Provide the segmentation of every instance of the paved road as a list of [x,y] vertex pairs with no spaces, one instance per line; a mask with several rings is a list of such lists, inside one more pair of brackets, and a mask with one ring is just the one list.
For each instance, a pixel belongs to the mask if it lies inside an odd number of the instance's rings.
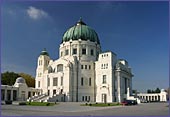
[[41,116],[39,115],[48,116],[63,116],[61,115],[70,116],[110,116],[149,116],[153,115],[162,116],[168,116],[169,114],[169,108],[167,103],[149,103],[141,104],[133,106],[121,106],[103,107],[96,107],[80,106],[81,103],[67,102],[63,103],[61,103],[58,105],[46,107],[47,106],[28,106],[10,105],[2,105],[1,108],[2,111],[1,112],[2,116]]

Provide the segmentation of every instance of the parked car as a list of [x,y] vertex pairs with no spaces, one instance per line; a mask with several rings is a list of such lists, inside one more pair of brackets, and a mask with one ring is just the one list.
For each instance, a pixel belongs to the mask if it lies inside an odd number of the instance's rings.
[[149,101],[142,99],[141,98],[141,103],[147,103]]
[[132,104],[133,105],[137,105],[137,101],[135,100],[130,100]]
[[121,101],[121,105],[128,105],[128,102],[127,101],[123,101],[122,103]]
[[123,105],[136,105],[137,103],[137,101],[135,100],[126,100],[121,103]]

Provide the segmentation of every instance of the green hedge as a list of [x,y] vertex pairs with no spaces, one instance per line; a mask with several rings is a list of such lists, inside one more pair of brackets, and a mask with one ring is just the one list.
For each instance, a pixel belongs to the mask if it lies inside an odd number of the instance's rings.
[[27,105],[27,103],[25,102],[19,102],[19,105]]
[[28,102],[25,104],[32,106],[51,106],[56,105],[54,103],[44,102]]
[[81,106],[93,106],[100,107],[113,106],[119,106],[121,104],[117,103],[88,103],[90,104],[86,103],[85,104],[81,104]]

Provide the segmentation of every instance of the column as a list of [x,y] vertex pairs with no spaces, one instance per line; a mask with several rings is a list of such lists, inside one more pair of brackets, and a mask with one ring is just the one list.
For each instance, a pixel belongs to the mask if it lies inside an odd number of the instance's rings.
[[132,78],[129,78],[129,84],[130,94],[132,94]]
[[32,90],[30,93],[31,96],[30,96],[32,99],[33,94]]
[[11,89],[11,95],[10,100],[14,101],[13,100],[13,89]]
[[160,95],[158,95],[158,99],[159,103],[161,100],[160,99]]
[[67,99],[64,100],[67,102],[71,102],[70,98],[70,94],[68,92],[66,96],[64,97],[66,98],[67,96]]
[[155,94],[154,98],[155,96],[155,101],[157,101],[157,96]]
[[5,88],[4,91],[5,89],[4,96],[4,100],[7,100],[7,88],[5,86]]
[[35,96],[38,96],[37,89],[35,92]]
[[150,97],[149,95],[149,101],[153,100],[152,99],[151,95]]
[[81,42],[81,40],[79,40],[79,43],[77,47],[78,57],[78,59],[79,61],[82,55],[82,50],[81,45],[82,47]]
[[89,56],[90,56],[90,45],[89,47],[87,43],[86,48],[86,55]]
[[162,100],[160,101],[164,101],[164,95],[162,95]]
[[70,39],[70,45],[69,52],[69,56],[73,55],[72,54],[72,41]]
[[127,89],[127,94],[126,95],[127,99],[130,97],[129,86]]
[[117,87],[118,85],[117,90],[118,95],[117,93],[118,97],[118,102],[121,102],[121,98],[120,95],[121,91],[120,90],[121,83],[120,79],[121,81],[120,76],[120,72],[118,70],[117,75],[117,79],[118,83]]
[[145,101],[149,100],[148,99],[146,95],[145,97]]

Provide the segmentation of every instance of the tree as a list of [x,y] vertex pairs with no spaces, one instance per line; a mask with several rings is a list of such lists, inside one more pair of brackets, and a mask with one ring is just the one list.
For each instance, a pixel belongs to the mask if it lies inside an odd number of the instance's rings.
[[19,73],[19,75],[25,79],[28,86],[29,87],[35,87],[35,78],[28,74],[24,73]]
[[149,89],[148,88],[147,93],[151,93],[153,92]]
[[152,89],[151,93],[155,93],[154,89],[153,91]]
[[149,89],[148,88],[147,93],[160,93],[161,92],[159,88],[157,88],[154,90]]
[[2,77],[1,82],[1,84],[6,85],[11,85],[12,86],[15,82],[18,77],[19,77],[21,76],[16,73],[7,71],[8,72],[1,73],[1,79]]
[[10,85],[10,86],[14,85],[15,82],[18,77],[23,77],[25,79],[28,86],[29,87],[35,87],[35,78],[28,74],[22,73],[21,73],[7,72],[9,71],[2,73],[1,74],[2,78],[1,79],[1,84],[6,85]]
[[161,92],[159,88],[156,88],[155,93],[160,93]]
[[132,93],[135,94],[137,93],[137,90],[132,90]]

